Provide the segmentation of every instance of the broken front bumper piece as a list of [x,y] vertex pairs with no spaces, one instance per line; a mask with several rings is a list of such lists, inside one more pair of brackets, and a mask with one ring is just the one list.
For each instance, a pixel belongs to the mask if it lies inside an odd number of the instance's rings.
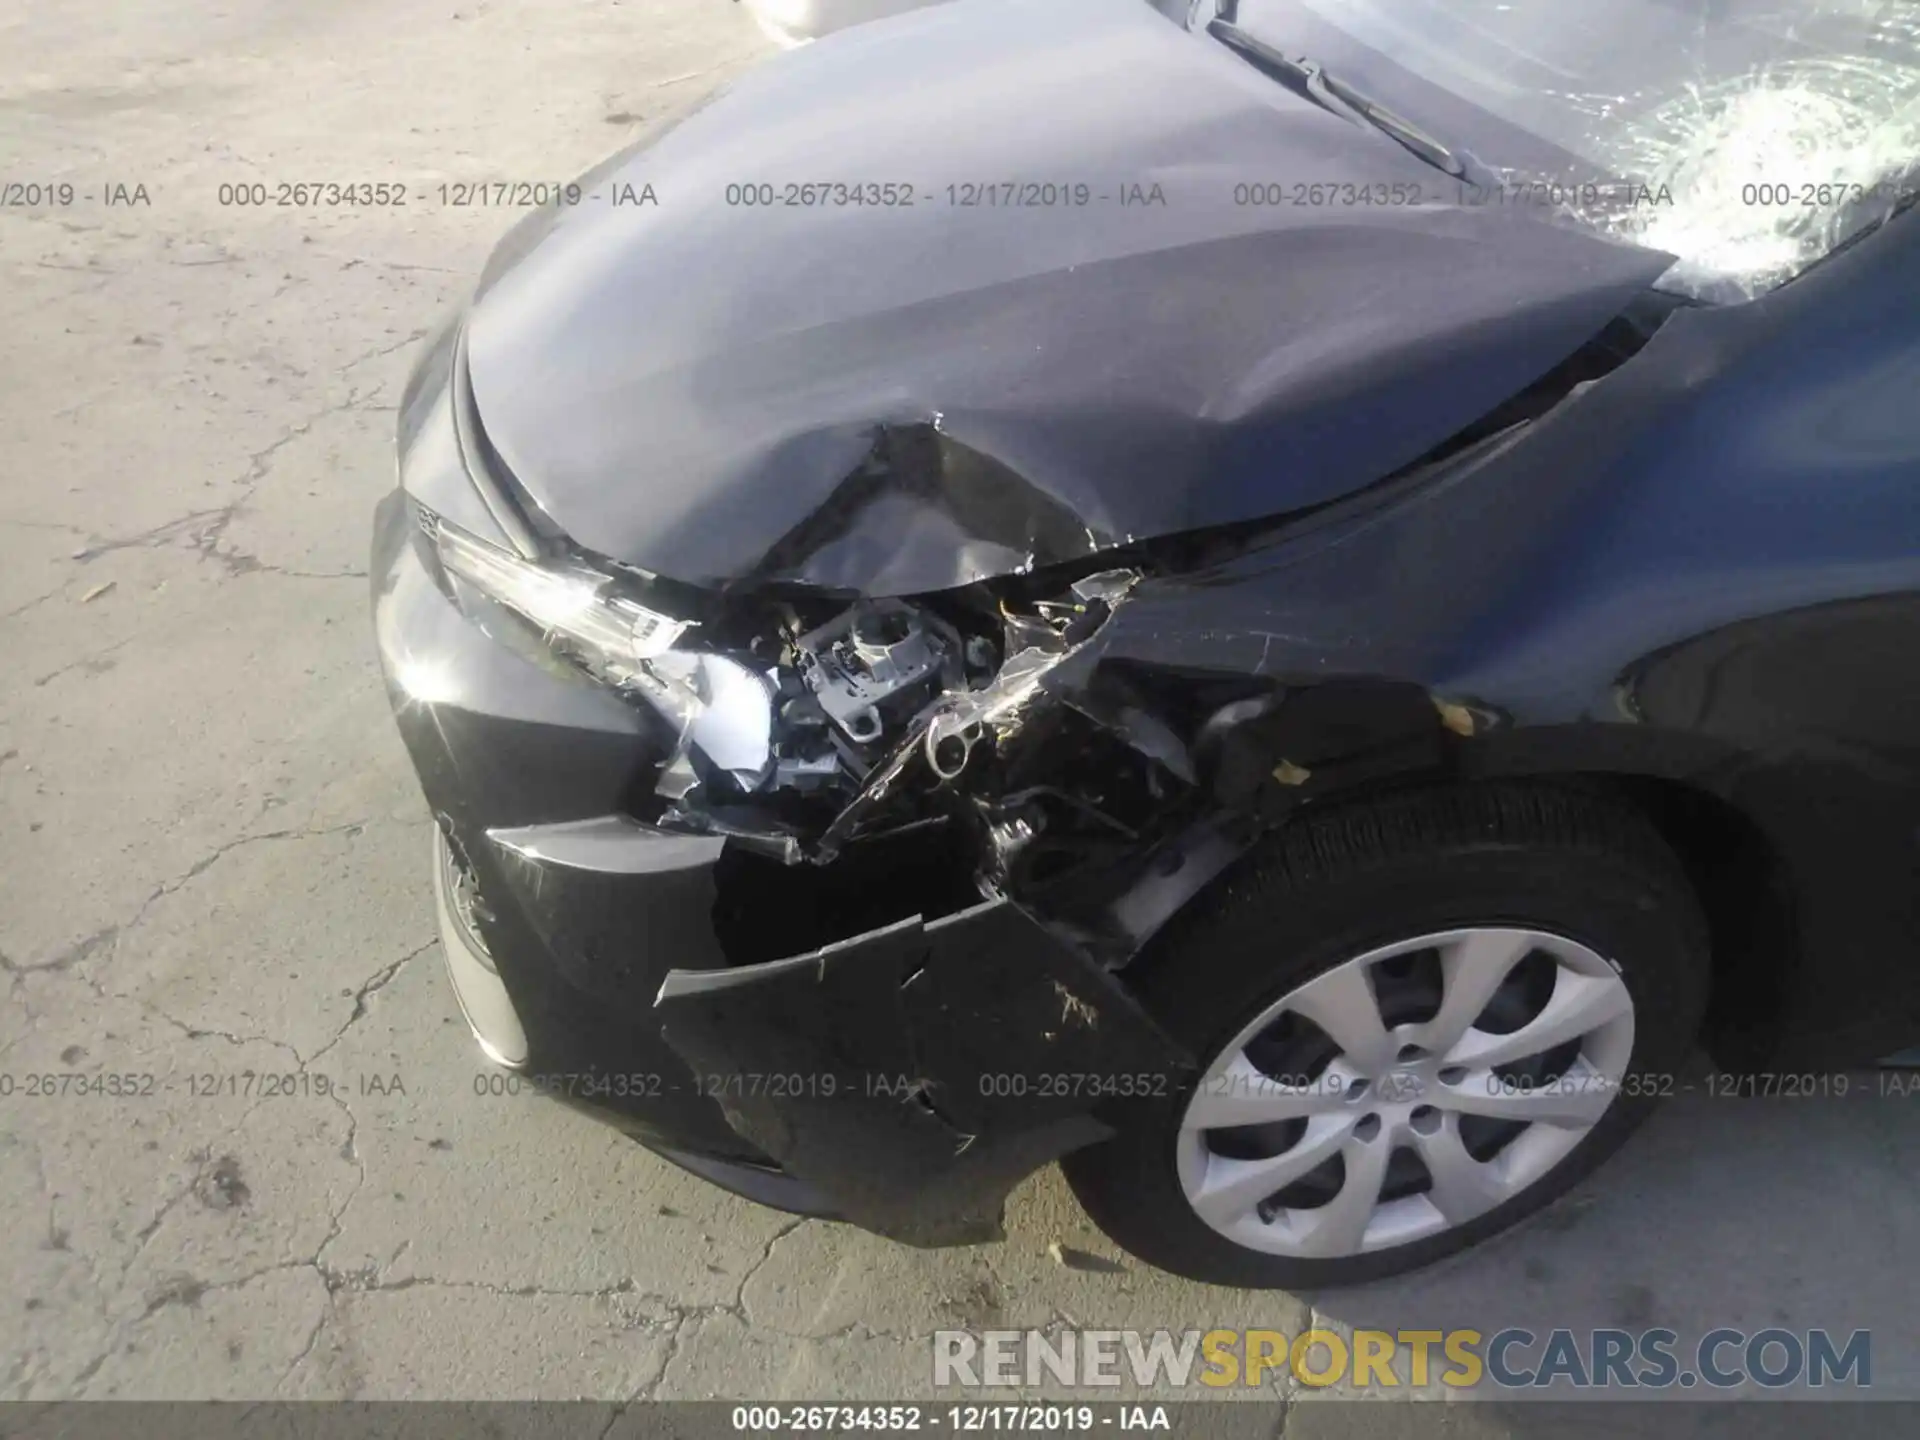
[[[626,814],[627,801],[650,790],[673,745],[672,731],[576,667],[553,663],[507,625],[465,610],[435,577],[435,544],[397,491],[379,510],[372,561],[375,631],[396,720],[431,810],[473,896],[463,911],[487,960],[473,962],[510,1026],[476,1014],[525,1087],[585,1108],[695,1173],[768,1205],[839,1216],[912,1241],[971,1240],[996,1233],[1001,1198],[1028,1171],[1105,1132],[1102,1115],[1173,1087],[1184,1058],[1139,1012],[1119,982],[1008,902],[983,904],[952,827],[925,826],[846,842],[833,864],[783,864],[732,838],[674,833]],[[450,907],[449,944],[469,943]]]
[[1006,900],[992,900],[927,924],[915,918],[791,959],[718,970],[673,970],[656,1000],[666,1038],[741,1137],[832,1202],[839,1217],[898,1240],[926,1246],[1001,1239],[1003,1198],[1021,1178],[1067,1151],[1113,1133],[1101,1115],[1174,1093],[1191,1060],[1115,981]]

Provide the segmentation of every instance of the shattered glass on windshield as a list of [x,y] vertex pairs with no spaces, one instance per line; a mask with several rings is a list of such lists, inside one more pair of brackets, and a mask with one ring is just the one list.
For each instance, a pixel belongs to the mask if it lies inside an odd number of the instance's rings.
[[[1885,219],[1920,188],[1920,0],[1437,0],[1413,8],[1383,0],[1303,0],[1306,9],[1402,68],[1592,168],[1588,176],[1550,172],[1498,152],[1479,156],[1502,179],[1495,198],[1540,197],[1550,215],[1678,257],[1660,288],[1709,302],[1749,299],[1789,279],[1857,233]],[[1279,33],[1286,23],[1278,7],[1252,2]]]
[[[1909,0],[1887,0],[1867,14],[1860,53],[1789,58],[1732,79],[1693,85],[1612,133],[1602,132],[1603,164],[1671,197],[1670,203],[1608,210],[1585,217],[1609,232],[1681,257],[1660,283],[1665,288],[1709,300],[1749,298],[1790,278],[1860,229],[1884,219],[1920,185],[1920,7]],[[1569,96],[1597,117],[1609,117],[1620,100],[1601,96]],[[1791,9],[1777,17],[1783,33],[1793,35],[1798,17]]]

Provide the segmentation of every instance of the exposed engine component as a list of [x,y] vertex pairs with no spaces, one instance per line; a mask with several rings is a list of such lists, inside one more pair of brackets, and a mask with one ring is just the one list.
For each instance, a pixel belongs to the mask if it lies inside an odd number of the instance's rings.
[[982,731],[999,733],[1015,723],[1048,674],[1100,628],[1139,578],[1135,572],[1113,572],[1094,574],[1074,583],[1066,597],[1038,603],[1034,617],[1002,610],[1009,656],[990,683],[954,697],[934,715],[923,744],[929,764],[943,779],[956,777]]
[[[728,837],[738,850],[790,864],[827,861],[851,845],[949,826],[972,833],[990,854],[976,880],[1059,894],[1115,851],[1141,848],[1147,828],[1167,812],[1168,785],[1192,788],[1196,779],[1184,738],[1123,675],[1060,672],[1078,659],[1097,664],[1088,647],[1142,576],[1116,568],[1054,586],[1031,574],[1009,584],[968,586],[919,599],[863,599],[833,613],[815,596],[704,600],[647,576],[573,556],[540,564],[499,550],[435,516],[426,530],[450,579],[468,588],[467,601],[526,623],[501,628],[549,664],[567,659],[664,723],[671,736],[654,733],[662,760],[632,804],[636,818],[667,829]],[[1118,750],[1108,763],[1087,770],[1068,758]]]
[[866,780],[887,747],[928,711],[944,692],[966,689],[969,675],[962,656],[973,653],[951,627],[925,610],[900,600],[858,603],[825,624],[790,639],[769,679],[773,686],[772,767],[763,789],[807,793],[829,790],[852,791]]
[[880,601],[854,607],[830,623],[798,638],[795,644],[800,674],[831,721],[850,739],[865,746],[881,738],[885,726],[879,706],[912,691],[903,708],[917,711],[929,699],[932,686],[943,679],[949,685],[965,681],[953,661],[958,637],[936,633],[929,617],[900,601]]
[[[654,793],[668,803],[659,823],[733,836],[789,863],[828,856],[853,839],[913,823],[915,814],[898,803],[903,787],[917,772],[917,786],[958,781],[981,741],[1003,742],[1018,731],[1047,674],[1081,649],[1139,577],[1119,570],[1085,577],[1059,595],[1016,606],[980,595],[952,608],[953,620],[932,604],[893,599],[862,601],[810,629],[789,610],[779,636],[767,636],[758,670],[726,658],[719,669],[686,676],[686,692],[700,701],[686,709],[679,749],[658,776]],[[658,709],[663,700],[643,690]]]
[[[728,776],[736,792],[748,794],[841,792],[849,799],[897,741],[945,695],[968,693],[969,677],[986,681],[999,647],[981,635],[967,640],[927,609],[898,599],[857,603],[825,623],[796,635],[797,622],[780,642],[777,663],[757,672],[729,658],[669,656],[666,665],[704,663],[710,668],[687,677],[685,714],[678,715],[683,745],[659,777],[656,794],[697,811],[700,768]],[[656,681],[641,692],[665,714],[663,687]]]

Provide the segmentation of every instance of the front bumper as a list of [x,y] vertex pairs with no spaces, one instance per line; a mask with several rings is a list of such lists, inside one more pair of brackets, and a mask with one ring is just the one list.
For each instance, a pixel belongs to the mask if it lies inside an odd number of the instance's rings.
[[[590,1108],[690,1169],[755,1198],[808,1213],[830,1213],[912,1243],[953,1243],[997,1236],[1004,1195],[1032,1169],[1105,1134],[1125,1107],[1170,1091],[1191,1062],[1114,978],[1015,906],[972,894],[969,868],[932,846],[896,842],[822,866],[784,866],[715,838],[664,833],[630,818],[623,800],[650,783],[673,738],[597,682],[527,656],[488,631],[442,589],[408,501],[397,491],[377,511],[372,570],[376,637],[396,720],[446,844],[470,874],[477,901],[466,913],[517,1027],[515,1046],[488,1043],[541,1089]],[[451,964],[463,929],[442,906]],[[460,986],[464,1008],[481,1031],[468,988]]]

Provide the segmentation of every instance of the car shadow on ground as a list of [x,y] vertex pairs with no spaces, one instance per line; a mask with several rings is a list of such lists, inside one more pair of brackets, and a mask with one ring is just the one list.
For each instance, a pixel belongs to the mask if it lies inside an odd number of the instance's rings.
[[[1920,1208],[1913,1199],[1920,1168],[1920,1071],[1849,1074],[1844,1098],[1728,1098],[1696,1082],[1665,1105],[1616,1157],[1569,1195],[1512,1232],[1432,1268],[1369,1286],[1310,1296],[1318,1321],[1391,1331],[1524,1328],[1543,1338],[1557,1327],[1585,1335],[1597,1328],[1674,1330],[1683,1367],[1700,1337],[1713,1329],[1826,1329],[1842,1344],[1855,1329],[1871,1331],[1871,1397],[1920,1399],[1920,1330],[1913,1325],[1914,1277],[1920,1274]],[[1569,1428],[1568,1406],[1503,1403],[1493,1406],[1509,1427],[1484,1433],[1559,1436],[1617,1433],[1606,1428]],[[1722,1407],[1735,1435],[1759,1434],[1754,1407]],[[1660,1398],[1695,1400],[1724,1395],[1703,1385],[1663,1390]],[[1772,1393],[1806,1399],[1834,1397],[1836,1386],[1817,1392],[1801,1385]],[[1594,1427],[1612,1424],[1620,1408],[1589,1417]],[[1538,1345],[1520,1353],[1528,1365],[1539,1359]],[[1853,1407],[1883,1433],[1868,1407]]]

